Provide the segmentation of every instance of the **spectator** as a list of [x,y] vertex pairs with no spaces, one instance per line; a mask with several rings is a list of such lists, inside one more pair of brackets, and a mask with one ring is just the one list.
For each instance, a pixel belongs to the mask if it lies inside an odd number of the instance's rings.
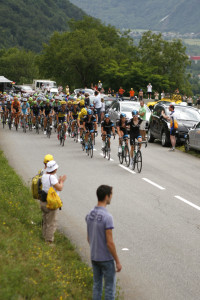
[[98,91],[100,92],[102,88],[102,84],[100,80],[99,79],[98,86]]
[[66,91],[67,96],[69,93],[69,86],[67,84],[65,89]]
[[98,124],[100,124],[101,120],[101,97],[99,92],[97,91],[95,91],[94,105],[96,110],[97,110],[98,120]]
[[187,100],[187,102],[188,106],[192,106],[193,102],[193,100],[191,96],[189,96]]
[[164,89],[161,94],[161,99],[165,98],[165,94]]
[[115,95],[115,91],[113,89],[111,95],[112,96],[114,97]]
[[85,106],[87,109],[90,105],[90,101],[89,94],[87,93],[85,93]]
[[200,109],[200,96],[197,100],[197,108]]
[[101,121],[105,120],[104,119],[105,111],[105,107],[104,98],[101,98]]
[[143,100],[143,91],[144,90],[140,89],[138,95],[139,99],[140,100],[138,101]]
[[156,91],[154,94],[155,100],[158,101],[159,99],[159,93]]
[[[115,300],[115,277],[116,271],[119,272],[121,271],[122,267],[118,257],[113,239],[112,231],[114,228],[112,215],[107,211],[106,206],[110,204],[112,197],[112,187],[106,185],[102,185],[98,187],[96,194],[97,194],[98,202],[97,206],[86,216],[87,230],[87,237],[90,247],[91,258],[93,271],[93,300],[100,300],[102,296],[103,280],[104,277],[105,291],[105,300]],[[115,267],[115,262],[116,264],[116,270]]]
[[112,92],[111,88],[109,88],[108,91],[108,95],[111,96]]
[[147,86],[147,89],[148,99],[151,99],[152,90],[152,86],[150,82]]
[[142,140],[145,141],[146,137],[146,133],[145,129],[146,125],[146,109],[144,105],[144,100],[141,100],[140,103],[139,115],[142,120],[143,120],[141,124],[140,125],[140,133],[142,137]]
[[58,180],[56,173],[58,168],[57,164],[54,160],[50,160],[52,161],[47,162],[46,169],[46,173],[43,174],[42,179],[42,193],[41,208],[43,215],[43,226],[42,230],[43,236],[46,242],[51,243],[53,243],[54,239],[54,234],[56,230],[56,220],[57,210],[51,210],[46,207],[47,203],[47,194],[50,187],[53,186],[57,193],[58,195],[60,190],[61,191],[62,191],[64,183],[66,179],[66,175],[60,176]]
[[121,86],[118,92],[119,96],[122,100],[123,102],[124,98],[123,100],[123,95],[125,91]]
[[135,92],[132,87],[131,90],[129,92],[130,96],[130,100],[134,100],[134,96]]
[[176,115],[174,109],[174,105],[170,105],[169,108],[170,114],[169,116],[165,115],[164,111],[162,111],[162,115],[166,120],[170,121],[170,139],[172,147],[171,149],[170,147],[170,151],[175,151],[176,139],[175,134],[176,136],[176,129],[178,128],[178,124],[176,119]]

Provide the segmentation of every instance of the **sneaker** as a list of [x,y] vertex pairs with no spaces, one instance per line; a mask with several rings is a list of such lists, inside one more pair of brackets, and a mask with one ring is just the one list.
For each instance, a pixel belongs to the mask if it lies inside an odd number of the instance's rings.
[[175,151],[175,147],[174,149],[173,147],[168,150],[169,151]]
[[46,135],[46,129],[44,132],[44,135]]
[[60,136],[59,138],[59,133],[57,136],[57,137],[59,141]]

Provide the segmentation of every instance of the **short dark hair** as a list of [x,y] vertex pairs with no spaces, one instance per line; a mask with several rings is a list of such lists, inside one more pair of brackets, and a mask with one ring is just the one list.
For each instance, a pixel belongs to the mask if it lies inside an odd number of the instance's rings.
[[104,200],[106,196],[110,196],[112,193],[112,189],[114,189],[110,186],[106,185],[102,185],[98,187],[96,192],[98,200],[99,201],[101,202],[104,201]]
[[98,94],[98,91],[95,91],[95,96],[99,95]]
[[171,107],[174,111],[174,105],[170,105],[170,109]]

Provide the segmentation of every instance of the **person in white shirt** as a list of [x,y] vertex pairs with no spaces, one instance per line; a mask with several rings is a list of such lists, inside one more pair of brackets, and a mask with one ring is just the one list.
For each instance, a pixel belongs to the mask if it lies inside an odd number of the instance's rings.
[[43,215],[43,225],[42,230],[43,236],[46,242],[51,243],[54,241],[54,234],[56,230],[56,220],[57,210],[51,210],[46,207],[47,203],[47,199],[46,201],[48,191],[50,187],[54,187],[54,188],[58,195],[60,191],[62,191],[64,183],[66,179],[66,175],[61,176],[58,178],[56,174],[58,167],[57,163],[53,160],[52,160],[47,163],[46,171],[47,172],[43,174],[42,179],[42,193],[41,208]]
[[148,99],[151,99],[152,90],[152,86],[150,82],[147,86],[147,89]]
[[104,98],[101,98],[101,121],[105,120],[104,119],[105,111],[105,107]]
[[98,120],[98,124],[100,124],[101,120],[101,97],[99,92],[97,91],[95,91],[95,95],[94,104],[96,111],[97,109]]

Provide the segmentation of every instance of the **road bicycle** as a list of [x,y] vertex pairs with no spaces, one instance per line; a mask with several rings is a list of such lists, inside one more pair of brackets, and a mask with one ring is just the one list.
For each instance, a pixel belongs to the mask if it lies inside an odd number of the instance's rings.
[[[102,149],[104,158],[108,158],[106,159],[110,160],[110,149],[111,151],[110,146],[109,138],[111,138],[111,135],[109,134],[105,134],[107,135],[103,135],[101,136],[105,136],[105,145]],[[115,140],[115,136],[114,134],[114,138]]]
[[27,123],[26,122],[26,116],[23,115],[21,121],[22,128],[24,133],[26,133],[26,127]]
[[54,126],[54,130],[56,133],[57,129],[57,124],[58,126],[57,121],[57,113],[55,113],[53,122]]
[[134,143],[134,147],[135,147],[133,160],[132,169],[134,170],[137,165],[137,169],[138,173],[140,173],[142,169],[142,153],[140,149],[140,145],[143,144],[145,144],[145,149],[147,146],[147,142],[145,141],[141,142],[135,141]]
[[51,130],[50,119],[49,114],[47,118],[46,132],[47,137],[50,138],[51,134]]
[[44,115],[42,114],[40,118],[40,120],[41,130],[44,131]]
[[6,123],[6,118],[5,111],[3,111],[2,115],[2,119],[3,129],[5,127]]
[[28,125],[29,131],[32,131],[32,118],[31,114],[28,114]]
[[82,136],[82,140],[81,144],[83,152],[85,149],[85,131],[83,131]]
[[93,156],[93,146],[92,133],[94,133],[94,132],[92,129],[89,133],[88,140],[88,144],[87,142],[88,148],[86,151],[86,152],[88,155],[89,156],[92,158]]
[[10,111],[9,110],[8,117],[8,122],[9,130],[11,130],[12,126],[12,115]]
[[17,132],[18,128],[19,119],[17,111],[15,114],[14,120],[14,124]]
[[120,164],[124,164],[123,163],[124,160],[126,165],[128,168],[130,164],[130,156],[128,144],[128,137],[123,137],[121,138],[120,139],[120,144],[122,151],[120,152],[118,152],[119,160]]
[[40,117],[36,116],[35,127],[37,135],[38,133],[39,135],[39,118]]
[[63,121],[61,121],[61,125],[60,129],[59,136],[60,145],[63,146],[64,146],[65,140],[65,125]]
[[68,123],[68,127],[67,129],[68,133],[69,138],[70,137],[72,132],[72,120],[71,117]]
[[75,121],[74,128],[74,140],[77,144],[78,140],[78,126],[77,121]]
[[94,136],[94,146],[95,144],[95,140],[98,135],[98,131],[95,131]]

